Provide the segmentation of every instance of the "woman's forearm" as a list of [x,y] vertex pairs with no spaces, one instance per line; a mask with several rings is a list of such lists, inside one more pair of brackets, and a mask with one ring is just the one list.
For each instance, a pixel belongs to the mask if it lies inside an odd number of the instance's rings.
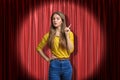
[[71,41],[70,40],[69,36],[70,35],[66,36],[67,42],[67,46],[69,51],[73,49],[73,45]]
[[40,50],[38,51],[41,56],[47,61],[49,62],[50,60],[44,53],[42,50]]

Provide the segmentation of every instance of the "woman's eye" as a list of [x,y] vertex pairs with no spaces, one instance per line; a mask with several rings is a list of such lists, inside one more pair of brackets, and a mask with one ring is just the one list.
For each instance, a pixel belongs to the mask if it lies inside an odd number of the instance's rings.
[[60,20],[60,18],[53,18],[53,20]]
[[52,19],[55,20],[55,18]]
[[59,18],[56,19],[59,20]]

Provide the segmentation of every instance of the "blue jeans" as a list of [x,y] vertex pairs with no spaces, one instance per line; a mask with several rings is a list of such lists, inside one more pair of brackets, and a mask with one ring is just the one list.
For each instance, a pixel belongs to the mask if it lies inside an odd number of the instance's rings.
[[49,74],[49,80],[71,80],[72,78],[72,68],[71,64],[69,60],[60,60],[54,59],[56,60],[52,60],[50,61]]

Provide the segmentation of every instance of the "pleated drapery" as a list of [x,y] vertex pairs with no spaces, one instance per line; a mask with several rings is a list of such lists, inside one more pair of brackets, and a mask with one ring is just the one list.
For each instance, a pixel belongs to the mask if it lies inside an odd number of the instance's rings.
[[[21,52],[17,55],[19,56],[18,59],[20,60],[22,67],[26,69],[28,72],[29,73],[37,79],[47,80],[48,78],[48,73],[49,63],[42,59],[42,58],[38,53],[36,50],[36,48],[38,44],[41,40],[44,34],[48,32],[50,27],[50,22],[51,24],[50,18],[53,12],[58,11],[60,11],[64,13],[66,17],[67,22],[67,26],[69,26],[70,23],[72,25],[71,30],[73,31],[75,38],[75,49],[71,57],[71,62],[73,66],[73,79],[77,79],[77,80],[85,78],[89,76],[91,76],[96,72],[100,65],[101,60],[102,62],[102,57],[106,54],[103,54],[103,48],[104,50],[105,46],[103,46],[104,41],[105,33],[101,27],[99,18],[96,18],[96,17],[90,10],[85,7],[81,6],[83,5],[78,5],[79,1],[75,2],[68,1],[64,1],[58,0],[60,1],[50,1],[49,3],[45,2],[42,3],[42,6],[35,6],[32,11],[31,9],[29,12],[25,17],[25,18],[21,24],[20,27],[19,32],[17,35],[17,43],[16,43],[18,47],[17,48],[18,52]],[[45,53],[48,55],[50,55],[49,49],[48,51],[46,48]]]
[[[60,11],[64,13],[66,18],[67,25],[68,27],[71,23],[71,30],[74,34],[74,44],[75,48],[70,58],[73,68],[72,80],[82,80],[86,79],[90,80],[95,79],[101,80],[102,79],[109,79],[108,76],[106,68],[102,66],[107,66],[106,62],[106,48],[107,42],[106,42],[108,37],[106,33],[106,25],[108,25],[107,18],[106,19],[107,13],[105,3],[107,3],[103,0],[91,0],[93,1],[85,0],[40,0],[23,0],[19,1],[9,0],[10,1],[5,0],[2,5],[4,6],[3,12],[1,12],[7,16],[4,17],[5,21],[8,19],[8,24],[4,23],[5,26],[9,29],[3,28],[5,32],[8,32],[9,37],[3,39],[7,41],[3,43],[5,43],[3,52],[9,53],[8,55],[4,54],[2,59],[4,63],[3,67],[2,79],[17,80],[48,80],[48,77],[49,63],[44,60],[38,53],[36,50],[36,48],[43,36],[43,35],[49,31],[51,21],[50,20],[51,14],[56,11]],[[51,54],[50,50],[46,47],[45,47],[44,51],[46,55],[50,56]],[[111,0],[108,5],[110,6],[112,2]],[[4,35],[7,34],[7,33],[4,33]],[[8,44],[9,46],[6,45]],[[7,48],[8,50],[5,49]]]

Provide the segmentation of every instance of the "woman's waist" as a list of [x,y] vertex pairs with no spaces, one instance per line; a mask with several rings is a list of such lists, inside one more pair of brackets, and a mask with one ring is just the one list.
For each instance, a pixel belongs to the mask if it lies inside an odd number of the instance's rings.
[[69,60],[69,56],[57,56],[59,55],[52,54],[51,59],[64,60]]
[[52,51],[52,54],[57,57],[60,58],[69,58],[70,54],[69,54],[66,52],[61,52],[63,51],[59,52]]

